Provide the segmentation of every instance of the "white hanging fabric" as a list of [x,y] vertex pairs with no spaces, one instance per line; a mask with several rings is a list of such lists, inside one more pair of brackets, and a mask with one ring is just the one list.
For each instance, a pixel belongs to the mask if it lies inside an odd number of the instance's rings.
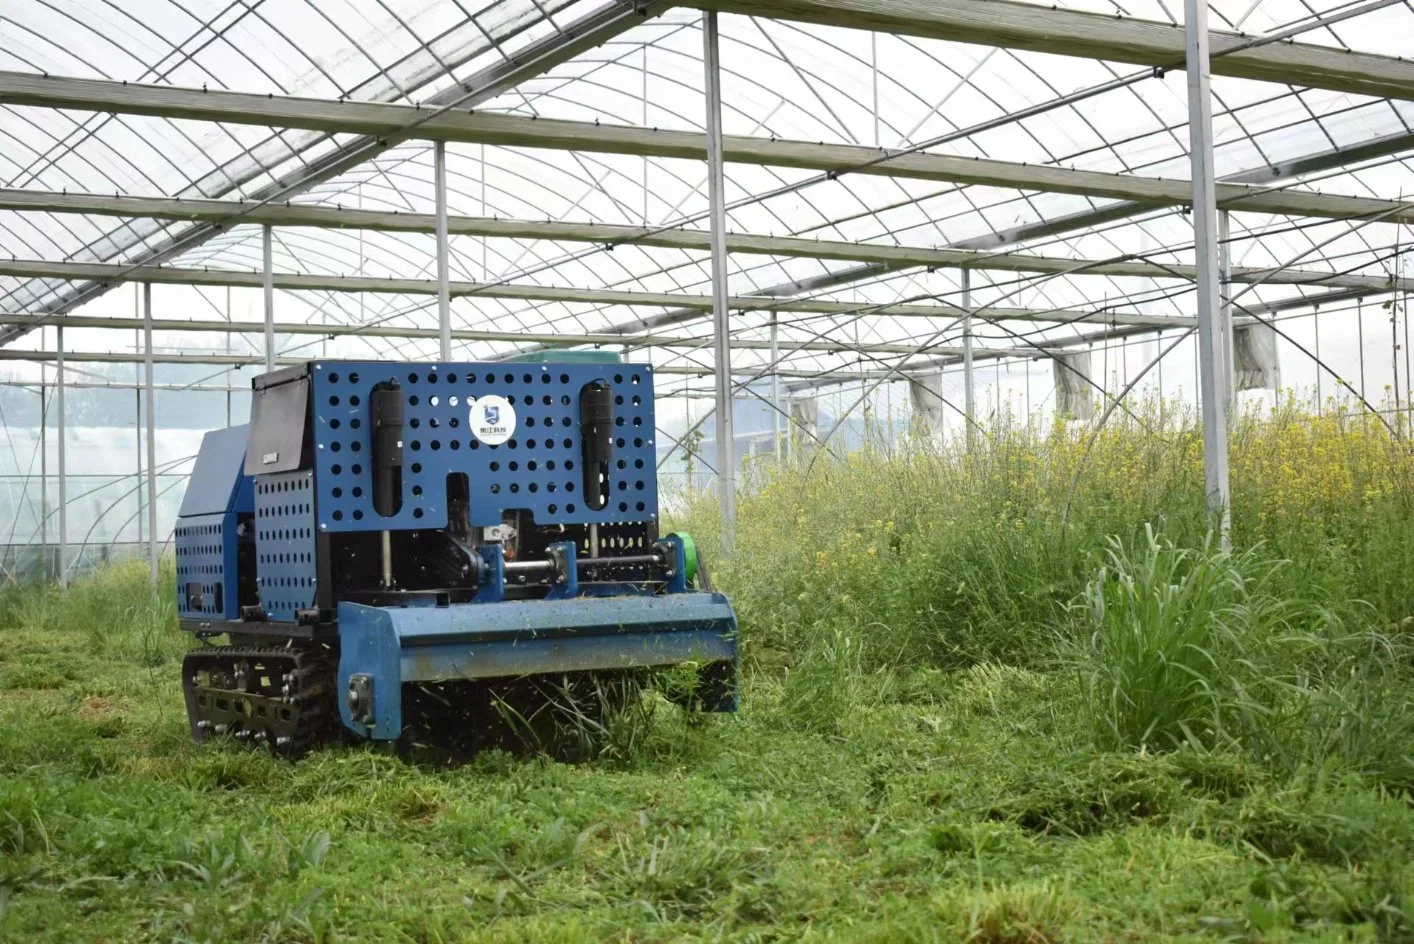
[[940,370],[912,376],[909,383],[910,400],[915,426],[919,432],[929,436],[943,433],[947,409],[942,392],[942,375]]
[[793,439],[806,443],[812,443],[819,436],[819,409],[818,400],[814,397],[790,397],[789,404]]
[[1276,333],[1272,326],[1261,323],[1234,326],[1233,333],[1233,344],[1236,367],[1236,386],[1238,390],[1268,389],[1277,390],[1281,383],[1281,376]]
[[1090,381],[1091,373],[1091,353],[1087,351],[1056,355],[1053,361],[1053,369],[1056,397],[1056,413],[1062,417],[1081,420],[1090,420],[1094,414],[1094,388]]

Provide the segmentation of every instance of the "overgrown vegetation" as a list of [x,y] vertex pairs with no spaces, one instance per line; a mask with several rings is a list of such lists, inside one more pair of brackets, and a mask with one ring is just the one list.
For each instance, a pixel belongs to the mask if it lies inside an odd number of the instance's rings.
[[[1410,449],[1366,417],[1247,416],[1235,431],[1233,551],[1218,548],[1203,509],[1199,439],[1189,420],[1154,408],[1088,438],[1071,430],[1003,429],[973,456],[923,445],[759,473],[744,498],[737,556],[712,559],[715,582],[733,595],[743,622],[744,702],[738,718],[690,717],[651,690],[609,736],[615,748],[578,764],[490,751],[463,767],[429,768],[365,747],[330,748],[294,766],[232,745],[189,745],[175,671],[184,641],[174,628],[169,587],[152,599],[142,569],[114,568],[72,590],[9,587],[0,600],[0,939],[202,941],[572,941],[779,940],[1043,942],[1167,938],[1191,940],[1414,940],[1414,503]],[[711,554],[716,506],[703,495],[679,520]]]

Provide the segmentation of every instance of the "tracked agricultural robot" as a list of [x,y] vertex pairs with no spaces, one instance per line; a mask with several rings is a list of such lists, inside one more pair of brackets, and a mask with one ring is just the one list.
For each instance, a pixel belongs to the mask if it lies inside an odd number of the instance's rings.
[[474,739],[492,701],[516,696],[514,713],[531,718],[535,700],[571,700],[600,681],[690,662],[676,693],[703,710],[731,711],[736,703],[736,622],[727,598],[708,589],[697,550],[688,535],[659,535],[651,367],[605,358],[574,362],[422,363],[315,361],[255,378],[251,424],[206,434],[175,529],[180,624],[209,643],[225,635],[230,643],[195,650],[183,662],[183,685],[194,739],[226,733],[294,757],[345,730],[358,737],[390,741],[418,728]]

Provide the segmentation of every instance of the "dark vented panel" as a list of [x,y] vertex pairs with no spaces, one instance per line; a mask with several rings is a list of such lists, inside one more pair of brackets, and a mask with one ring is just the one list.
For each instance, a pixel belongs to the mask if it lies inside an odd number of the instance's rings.
[[[175,531],[178,610],[180,618],[197,619],[234,619],[238,616],[236,560],[236,516],[228,512],[179,518]],[[193,595],[188,592],[190,584],[200,584],[199,606],[193,606]]]
[[268,618],[278,622],[295,622],[297,611],[313,607],[316,599],[317,579],[313,476],[309,470],[255,477],[255,488],[258,592]]
[[[500,524],[505,510],[526,509],[539,524],[627,523],[655,520],[658,512],[655,468],[653,378],[648,364],[397,364],[370,362],[317,362],[313,365],[318,528],[332,532],[442,528],[447,525],[446,482],[450,473],[468,474],[471,525]],[[394,516],[379,517],[371,501],[369,393],[375,384],[397,380],[405,399],[403,505]],[[595,511],[584,504],[579,427],[581,388],[598,379],[611,385],[615,410],[614,450],[608,505]],[[515,435],[497,446],[480,441],[470,431],[472,402],[494,394],[511,402],[517,414]]]

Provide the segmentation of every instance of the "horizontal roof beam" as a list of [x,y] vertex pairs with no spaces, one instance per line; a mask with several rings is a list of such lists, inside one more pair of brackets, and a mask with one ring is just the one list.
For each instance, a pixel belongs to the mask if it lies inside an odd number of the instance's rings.
[[[223,287],[262,288],[262,273],[215,269],[134,266],[100,263],[56,262],[0,259],[0,276]],[[714,299],[707,295],[452,281],[449,293],[454,297],[473,296],[505,300],[683,308],[711,310]],[[958,306],[829,301],[816,299],[790,300],[736,295],[727,300],[731,310],[814,313],[820,315],[959,318],[967,313]],[[325,291],[412,295],[436,295],[439,287],[437,281],[338,275],[274,273],[273,284],[276,289],[295,291]],[[1191,318],[1103,310],[1063,310],[986,307],[977,310],[977,316],[994,321],[1008,320],[1074,322],[1161,327],[1186,327],[1196,322]]]
[[[988,46],[1173,69],[1182,68],[1185,58],[1183,25],[1003,0],[726,0],[680,0],[683,6],[768,18],[899,34]],[[1414,99],[1414,61],[1297,42],[1275,42],[1240,50],[1234,49],[1251,40],[1246,35],[1210,30],[1211,70],[1213,74],[1385,98]]]
[[[158,391],[188,392],[192,391],[203,392],[248,393],[252,390],[249,385],[237,386],[229,384],[193,383],[153,383],[152,389]],[[148,385],[139,381],[91,380],[77,380],[68,375],[65,379],[65,388],[136,390],[146,390]],[[55,386],[53,379],[39,380],[30,380],[7,378],[0,380],[0,387],[28,389],[37,394],[42,388],[46,389]]]
[[[217,223],[238,216],[242,224],[435,233],[436,217],[430,214],[287,203],[247,205],[234,201],[123,196],[0,189],[0,210],[75,213]],[[1002,271],[1194,280],[1194,266],[1160,264],[1138,259],[1090,263],[1083,260],[1015,254],[746,234],[728,234],[727,247],[732,252],[883,264],[889,266],[960,267]],[[693,251],[710,252],[710,235],[706,230],[589,223],[506,219],[452,215],[448,221],[449,232],[456,235],[644,245]],[[1382,276],[1346,275],[1306,269],[1238,268],[1233,271],[1232,280],[1241,283],[1314,284],[1363,289],[1387,286],[1388,280]],[[1414,289],[1414,279],[1402,279],[1408,288]]]
[[[538,343],[553,347],[600,346],[643,348],[700,348],[712,344],[712,337],[672,336],[637,336],[630,338],[614,334],[566,334],[452,329],[452,339],[469,342]],[[387,322],[364,325],[343,323],[276,322],[273,329],[278,335],[333,337],[353,336],[404,339],[437,340],[440,334],[436,328],[401,327]],[[17,326],[32,329],[45,328],[139,330],[147,323],[140,319],[108,316],[9,314],[0,314],[0,326]],[[832,353],[911,354],[919,349],[918,343],[806,341],[788,337],[781,340],[779,347],[790,352],[798,351]],[[153,319],[151,325],[154,331],[182,331],[225,334],[261,334],[264,329],[264,322],[211,320]],[[764,340],[733,338],[733,349],[772,350],[774,345]],[[959,346],[928,347],[931,352],[961,355],[964,349]],[[996,355],[1007,349],[975,348],[979,356]]]
[[[979,360],[1037,360],[1054,356],[1076,347],[1127,340],[1145,335],[1158,336],[1150,329],[1131,327],[1116,327],[1047,340],[1044,350],[1026,345],[1017,345],[991,349],[985,354],[975,354]],[[1377,296],[1394,290],[1387,288],[1383,290],[1342,290],[1276,300],[1269,302],[1246,304],[1239,303],[1233,317],[1234,324],[1245,325],[1290,319],[1292,315],[1282,319],[1258,317],[1311,308],[1313,314],[1318,314],[1323,306]],[[961,355],[947,355],[929,360],[934,369],[961,366],[964,362]]]
[[[705,136],[700,133],[536,118],[487,112],[423,109],[416,106],[318,100],[4,72],[0,72],[0,103],[286,127],[525,147],[706,160]],[[888,150],[860,146],[735,136],[723,138],[723,157],[729,162],[898,177],[1136,201],[1156,205],[1188,205],[1191,201],[1191,182],[1178,178],[1158,178],[920,152],[891,154]],[[1231,210],[1335,218],[1380,218],[1395,222],[1414,222],[1414,204],[1220,182],[1217,187],[1218,204]]]
[[[891,376],[888,370],[816,370],[786,369],[770,371],[754,368],[748,365],[733,369],[733,374],[747,382],[775,375],[785,378],[826,382],[856,382],[860,380],[881,379]],[[179,364],[234,367],[263,367],[263,356],[216,353],[154,353],[151,360],[156,364]],[[138,364],[145,362],[145,354],[137,353],[66,351],[62,354],[65,363],[76,362]],[[47,363],[57,362],[59,355],[55,351],[0,348],[0,361]],[[653,374],[698,377],[713,376],[713,368],[674,365],[658,366],[654,365]],[[277,366],[300,365],[319,358],[280,356],[276,358]]]

